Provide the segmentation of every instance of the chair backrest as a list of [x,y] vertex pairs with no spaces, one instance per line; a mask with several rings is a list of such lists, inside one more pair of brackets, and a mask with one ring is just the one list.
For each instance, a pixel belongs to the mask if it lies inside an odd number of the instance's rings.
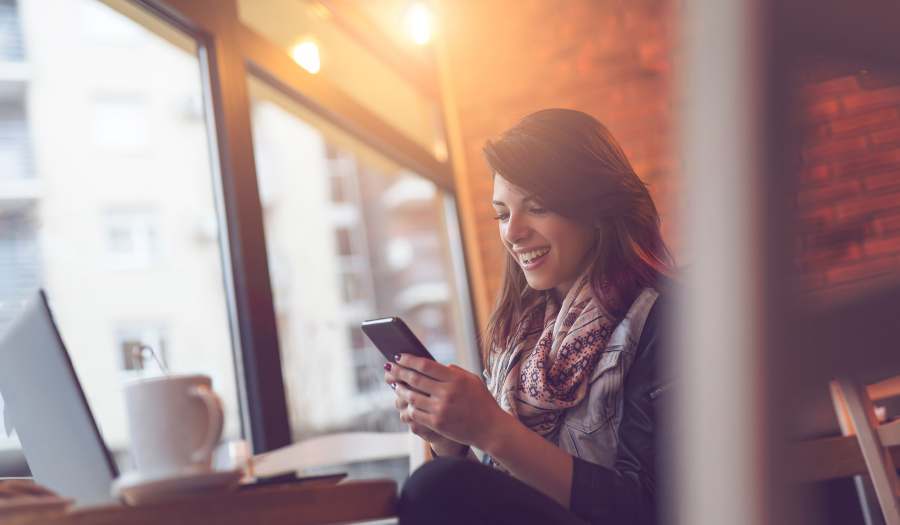
[[850,376],[839,376],[837,380],[831,383],[831,390],[836,412],[844,435],[856,434],[869,474],[871,488],[868,480],[857,478],[857,486],[860,497],[860,502],[868,523],[877,521],[873,518],[874,509],[869,504],[867,492],[874,491],[886,525],[900,525],[900,481],[890,453],[887,448],[900,445],[900,420],[880,425],[873,402],[873,395],[878,399],[885,399],[900,394],[900,377],[886,380],[867,387],[858,378]]

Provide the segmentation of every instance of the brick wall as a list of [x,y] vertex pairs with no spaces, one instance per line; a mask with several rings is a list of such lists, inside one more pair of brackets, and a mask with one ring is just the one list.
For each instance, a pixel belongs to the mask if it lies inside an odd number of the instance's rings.
[[803,293],[825,296],[853,290],[893,278],[900,261],[900,70],[868,67],[858,62],[831,58],[817,57],[802,61],[794,70],[793,87],[794,119],[800,134],[797,183],[793,203],[797,211],[798,225],[797,254],[798,288]]
[[[681,4],[672,0],[568,0],[564,2],[541,0],[457,0],[443,4],[453,93],[457,103],[468,176],[477,217],[478,244],[483,262],[489,302],[493,302],[500,280],[502,251],[490,203],[493,184],[481,154],[482,145],[531,111],[551,107],[573,108],[588,112],[606,124],[622,144],[638,175],[648,184],[663,219],[663,233],[680,262],[688,262],[688,248],[679,235],[678,213],[684,207],[677,194],[682,166],[677,141],[679,99],[674,88],[680,71],[679,28]],[[793,73],[793,114],[788,116],[800,131],[800,150],[796,156],[798,174],[792,201],[798,220],[797,258],[798,290],[806,294],[825,295],[858,288],[893,276],[900,266],[900,72],[851,61],[812,56],[798,63]]]
[[672,0],[568,0],[564,2],[544,0],[456,0],[442,3],[454,95],[457,102],[468,171],[477,216],[479,243],[491,305],[501,278],[501,247],[491,205],[492,179],[480,153],[484,143],[534,110],[555,107],[586,111],[606,124],[621,142],[638,175],[647,183],[662,216],[664,237],[678,253],[681,249],[675,222],[680,205],[674,196],[682,163],[673,137],[677,122],[672,86],[678,55],[675,45],[679,3]]

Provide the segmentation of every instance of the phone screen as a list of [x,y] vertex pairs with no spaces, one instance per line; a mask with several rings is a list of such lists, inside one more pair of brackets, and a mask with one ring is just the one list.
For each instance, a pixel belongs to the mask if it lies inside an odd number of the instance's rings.
[[429,359],[435,360],[425,347],[404,322],[399,317],[390,317],[362,322],[362,330],[389,362],[393,362],[396,354],[410,354]]

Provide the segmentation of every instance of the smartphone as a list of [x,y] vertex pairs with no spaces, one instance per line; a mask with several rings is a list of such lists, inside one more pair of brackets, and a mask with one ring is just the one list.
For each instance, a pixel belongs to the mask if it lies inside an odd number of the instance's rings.
[[396,317],[390,317],[366,321],[362,322],[362,330],[389,362],[394,362],[394,356],[398,354],[410,354],[428,359],[435,360],[425,347],[400,318]]
[[271,488],[282,488],[286,486],[290,486],[307,485],[311,487],[327,487],[336,485],[349,475],[346,473],[298,477],[295,472],[290,474],[264,478],[258,478],[252,483],[240,485],[238,490],[243,491]]

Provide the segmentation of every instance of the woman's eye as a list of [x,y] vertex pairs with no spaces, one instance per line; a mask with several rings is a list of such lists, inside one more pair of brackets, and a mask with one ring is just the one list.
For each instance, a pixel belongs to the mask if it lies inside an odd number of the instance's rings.
[[504,221],[507,220],[509,215],[507,214],[497,214],[499,215],[493,218],[496,220]]
[[546,209],[542,208],[534,208],[530,209],[530,212],[535,215],[542,215],[546,213]]

